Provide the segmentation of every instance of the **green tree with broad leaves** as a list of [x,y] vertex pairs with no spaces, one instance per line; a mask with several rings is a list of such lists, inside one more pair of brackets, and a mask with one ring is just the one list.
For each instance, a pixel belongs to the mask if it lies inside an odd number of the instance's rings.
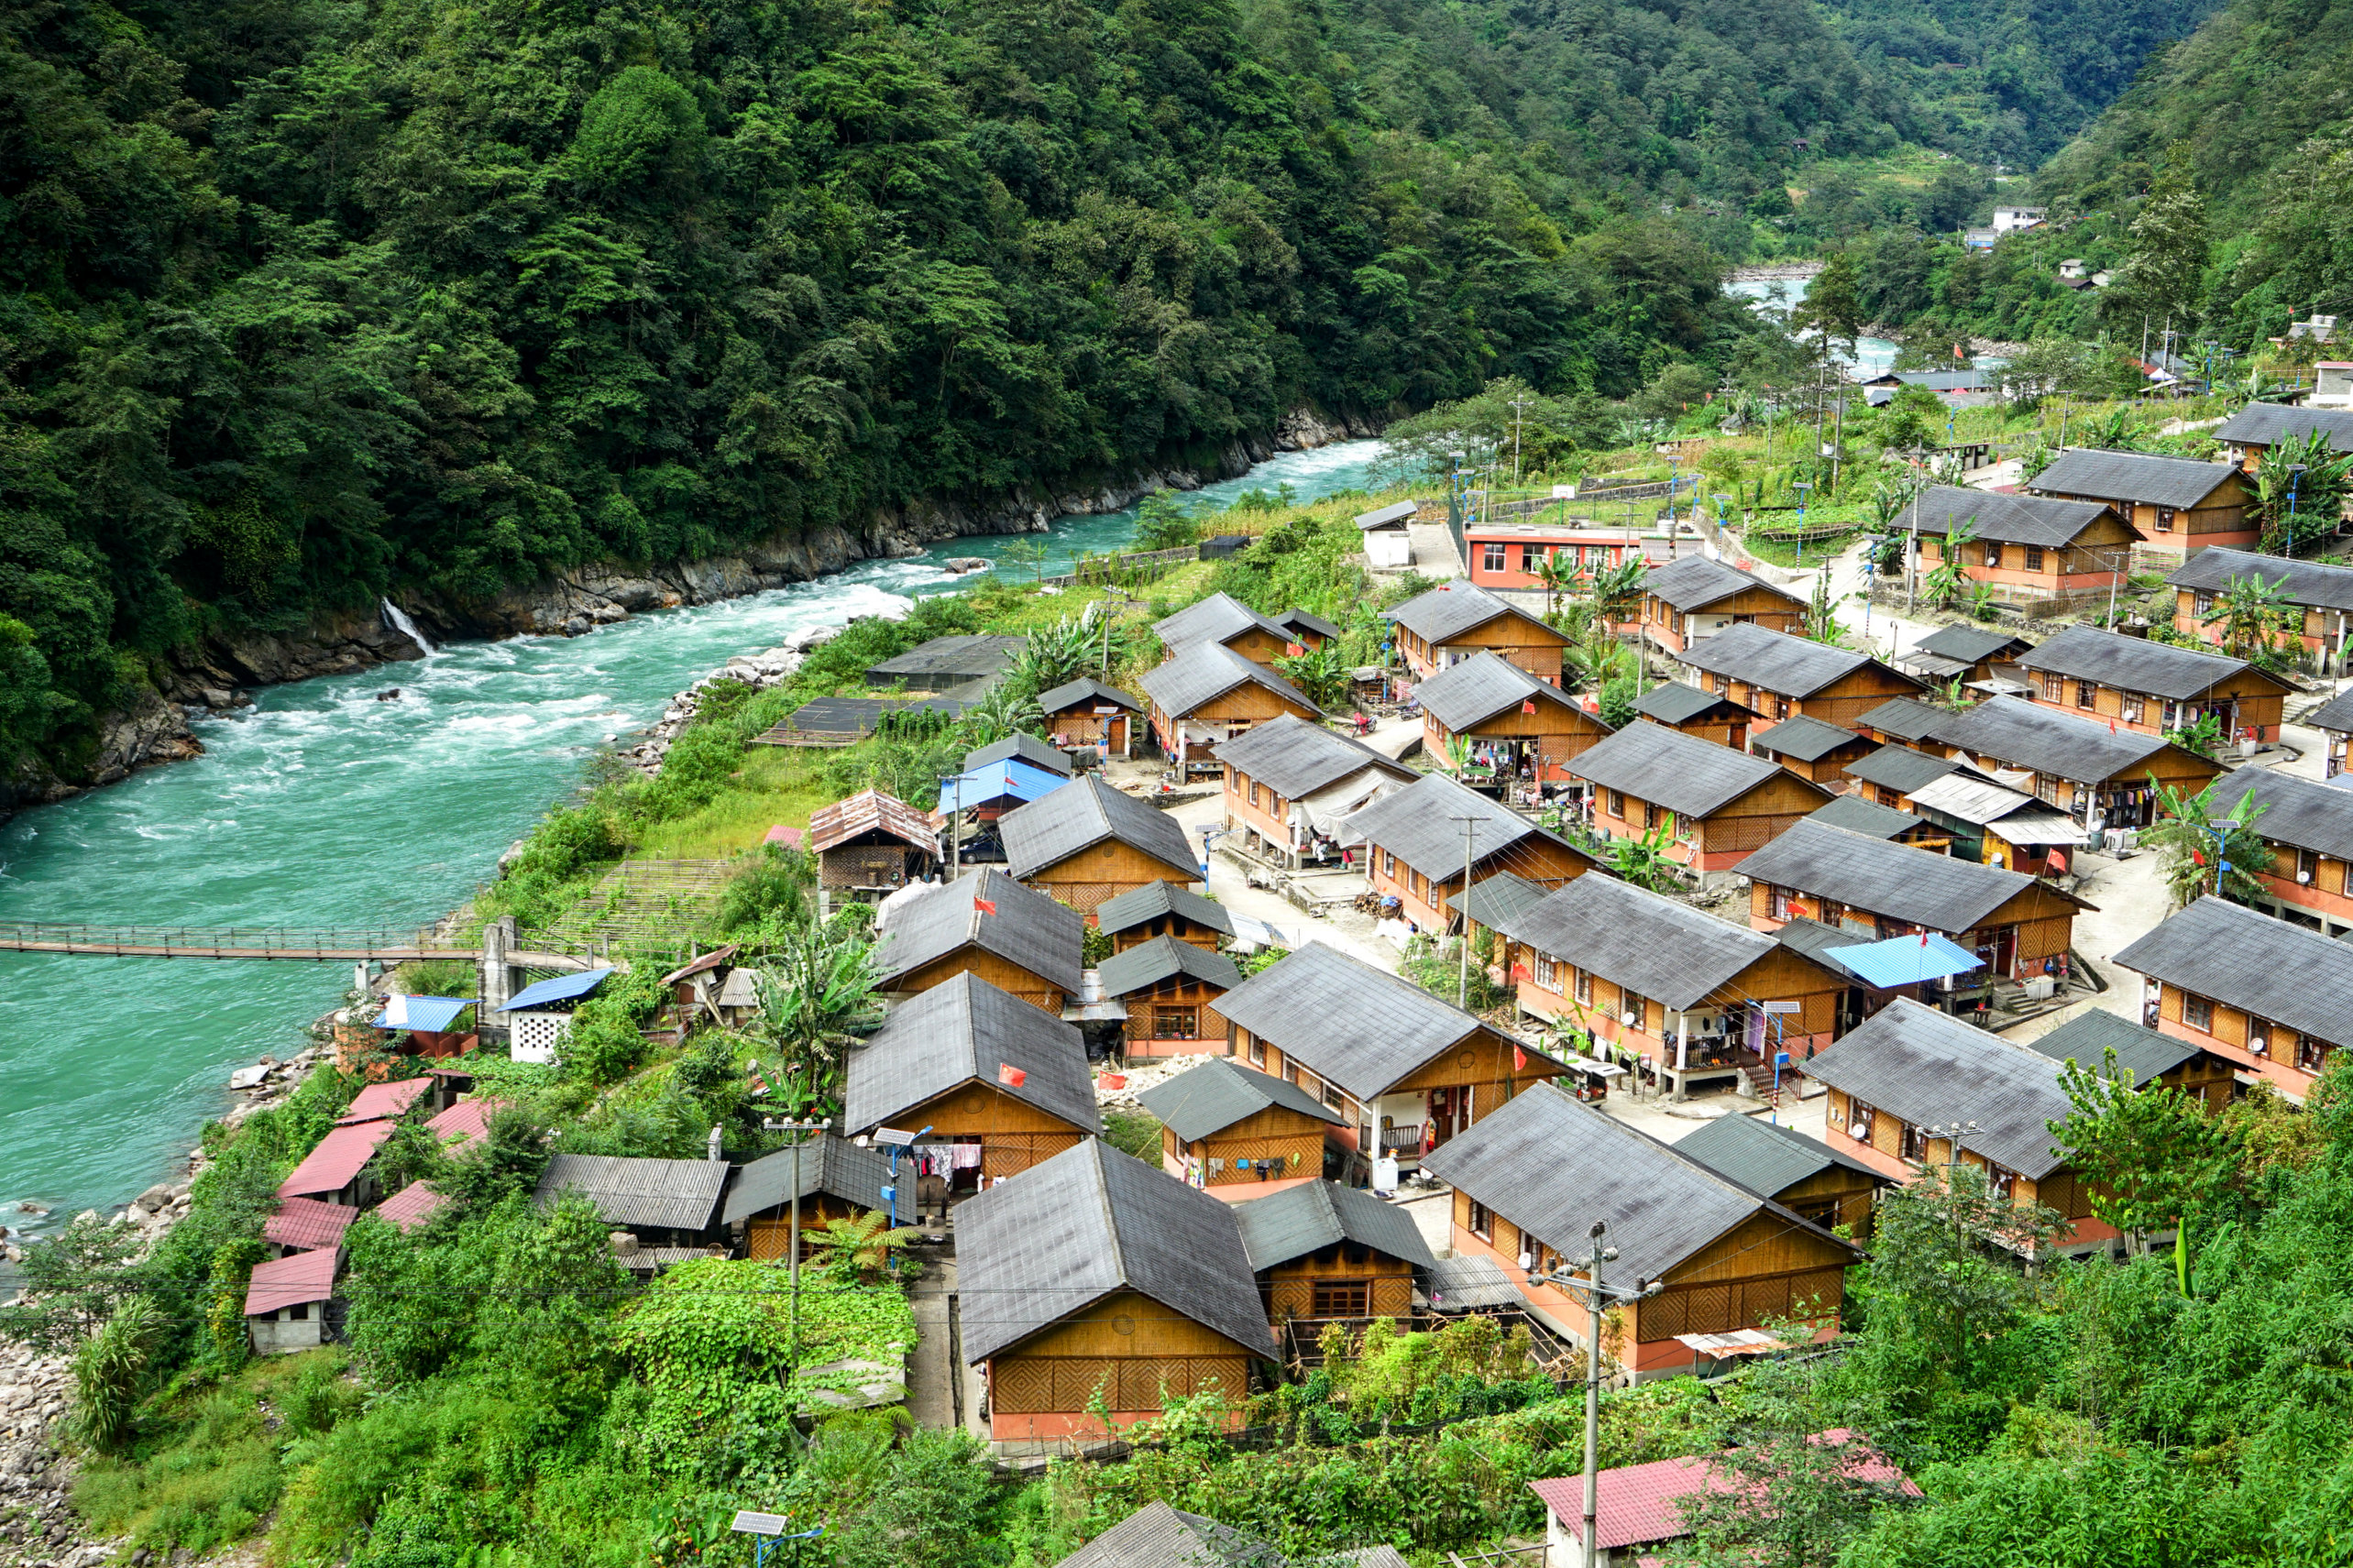
[[2249,904],[2265,893],[2260,876],[2271,870],[2275,855],[2256,827],[2267,811],[2242,784],[2236,802],[2226,810],[2216,809],[2230,792],[2227,773],[2194,793],[2183,786],[2163,784],[2151,774],[2149,779],[2158,796],[2155,819],[2140,833],[2141,841],[2160,853],[2161,873],[2174,908],[2183,908],[2202,896],[2216,894],[2236,903]]

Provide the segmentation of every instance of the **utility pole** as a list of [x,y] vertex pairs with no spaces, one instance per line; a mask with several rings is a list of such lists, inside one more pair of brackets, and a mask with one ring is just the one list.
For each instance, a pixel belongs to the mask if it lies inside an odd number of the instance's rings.
[[1606,1306],[1654,1296],[1663,1288],[1663,1280],[1639,1281],[1632,1289],[1604,1286],[1601,1266],[1619,1258],[1619,1249],[1603,1245],[1607,1223],[1596,1220],[1589,1232],[1590,1249],[1585,1257],[1567,1261],[1567,1271],[1557,1270],[1536,1278],[1579,1299],[1587,1308],[1589,1324],[1582,1497],[1582,1568],[1597,1568],[1599,1408],[1601,1376],[1601,1319]]
[[[1974,1120],[1922,1127],[1923,1133],[1931,1137],[1942,1137],[1948,1145],[1946,1191],[1948,1202],[1953,1205],[1954,1268],[1957,1275],[1962,1261],[1964,1245],[1956,1198],[1955,1174],[1960,1164],[1960,1140],[1963,1135],[1976,1134],[1980,1129],[1980,1124]],[[1955,1320],[1956,1344],[1953,1348],[1957,1365],[1963,1347],[1959,1340],[1964,1325],[1957,1314]]]
[[1462,895],[1457,911],[1463,920],[1463,929],[1459,941],[1458,1005],[1468,1011],[1468,981],[1469,959],[1468,895],[1470,888],[1474,858],[1473,844],[1477,828],[1486,819],[1477,816],[1456,816],[1448,818],[1462,825],[1465,837],[1465,872]]
[[763,1119],[763,1131],[786,1133],[792,1135],[790,1215],[788,1233],[790,1363],[797,1368],[797,1310],[799,1292],[799,1268],[801,1150],[807,1134],[826,1132],[830,1126],[829,1121],[783,1122]]
[[1523,399],[1513,399],[1510,404],[1514,410],[1513,432],[1514,443],[1514,485],[1515,489],[1522,484],[1522,425],[1524,407],[1530,406],[1530,400]]

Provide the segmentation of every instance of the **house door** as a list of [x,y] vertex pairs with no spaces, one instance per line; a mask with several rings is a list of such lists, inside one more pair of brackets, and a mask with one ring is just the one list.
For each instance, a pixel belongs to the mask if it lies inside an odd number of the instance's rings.
[[1988,965],[1988,979],[2011,978],[2016,953],[2017,931],[2015,927],[2005,927],[1990,932],[1981,932],[1975,952]]
[[1468,1129],[1471,1121],[1473,1091],[1470,1086],[1432,1089],[1429,1093],[1429,1108],[1434,1144],[1442,1145],[1457,1133]]
[[1127,751],[1127,738],[1128,718],[1123,714],[1106,720],[1105,729],[1109,750],[1112,753],[1125,757]]

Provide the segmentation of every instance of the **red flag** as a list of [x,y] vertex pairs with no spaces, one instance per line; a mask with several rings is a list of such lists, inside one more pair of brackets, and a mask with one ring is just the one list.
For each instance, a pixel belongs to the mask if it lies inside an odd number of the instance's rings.
[[1296,642],[1285,642],[1285,656],[1299,657],[1303,655],[1304,650],[1303,646]]
[[2117,733],[2117,723],[2115,719],[2111,718],[2108,725],[2112,735]]
[[973,902],[975,908],[982,913],[992,916],[997,914],[997,906],[994,900],[976,898]]
[[1928,946],[1930,932],[1924,927],[1920,934],[1920,946],[1924,948]]
[[1525,715],[1534,715],[1536,711],[1536,707],[1533,699],[1524,699],[1522,707],[1522,712]]
[[1509,969],[1510,978],[1515,981],[1527,981],[1531,979],[1531,972],[1526,965],[1514,963]]
[[1953,356],[1957,361],[1964,357],[1962,345],[1956,342],[1953,350]]
[[1515,1070],[1525,1070],[1528,1064],[1528,1058],[1523,1049],[1515,1045],[1513,1052]]
[[1001,1063],[998,1071],[998,1082],[1009,1087],[1020,1087],[1026,1080],[1026,1071],[1007,1064]]

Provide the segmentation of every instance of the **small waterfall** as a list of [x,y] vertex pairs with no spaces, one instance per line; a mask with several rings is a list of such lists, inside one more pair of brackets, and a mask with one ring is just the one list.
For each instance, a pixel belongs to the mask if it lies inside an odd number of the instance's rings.
[[429,660],[435,656],[438,651],[412,619],[388,598],[379,600],[385,617],[394,628],[409,637],[420,647],[425,658]]

